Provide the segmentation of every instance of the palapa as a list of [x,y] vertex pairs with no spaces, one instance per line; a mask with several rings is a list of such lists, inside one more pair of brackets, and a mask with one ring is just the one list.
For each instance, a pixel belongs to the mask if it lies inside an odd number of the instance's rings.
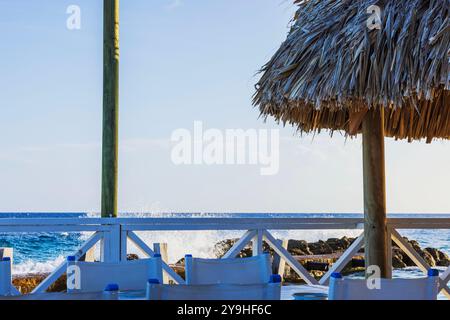
[[[301,133],[319,132],[323,129],[329,129],[331,134],[335,131],[342,131],[351,137],[361,132],[361,124],[369,108],[384,108],[385,126],[385,136],[398,139],[419,140],[425,138],[428,143],[435,138],[450,139],[450,0],[404,0],[400,1],[380,0],[309,0],[296,2],[299,7],[286,40],[272,58],[262,69],[262,75],[256,87],[254,102],[264,117],[272,116],[278,121],[296,126]],[[381,29],[370,30],[366,24],[371,14],[367,10],[372,4],[381,7]]]

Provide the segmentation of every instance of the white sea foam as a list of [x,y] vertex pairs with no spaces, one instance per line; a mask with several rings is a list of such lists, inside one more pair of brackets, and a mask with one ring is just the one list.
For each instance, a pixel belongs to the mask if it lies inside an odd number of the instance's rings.
[[14,275],[20,275],[34,273],[38,274],[41,273],[47,273],[51,272],[58,266],[65,261],[65,257],[59,255],[56,259],[49,261],[44,262],[40,262],[28,260],[19,264],[14,264],[12,271]]

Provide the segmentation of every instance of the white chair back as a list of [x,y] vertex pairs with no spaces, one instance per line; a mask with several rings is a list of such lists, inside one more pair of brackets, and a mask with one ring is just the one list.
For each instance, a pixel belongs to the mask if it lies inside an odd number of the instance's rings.
[[0,262],[0,296],[6,296],[10,295],[11,291],[11,283],[12,279],[11,268],[11,262],[9,258],[2,258]]
[[436,300],[438,295],[439,281],[438,270],[430,269],[427,278],[411,279],[380,279],[379,288],[369,289],[368,282],[364,279],[345,279],[338,273],[333,274],[330,281],[329,292],[329,300]]
[[281,294],[281,281],[263,284],[249,284],[245,285],[231,284],[193,285],[169,285],[159,284],[158,281],[154,281],[150,280],[147,285],[147,292],[146,296],[147,300],[280,300]]
[[0,296],[11,296],[20,295],[20,293],[12,284],[11,258],[7,257],[3,257],[0,261]]
[[190,255],[185,256],[186,284],[191,285],[220,284],[268,284],[272,273],[271,267],[270,254],[263,254],[254,257],[246,258],[216,259],[206,259],[194,258]]
[[69,257],[67,264],[67,283],[68,293],[77,293],[100,292],[104,290],[109,284],[115,284],[119,286],[120,290],[145,290],[148,279],[154,278],[162,281],[162,263],[160,254],[153,257],[154,258],[115,263],[93,262],[87,262],[73,261],[75,257]]

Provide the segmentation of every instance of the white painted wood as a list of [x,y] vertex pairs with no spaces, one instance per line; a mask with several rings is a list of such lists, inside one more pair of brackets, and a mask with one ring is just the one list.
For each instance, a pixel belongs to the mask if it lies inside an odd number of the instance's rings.
[[152,284],[147,284],[146,300],[180,300],[184,301],[195,300],[247,300],[261,301],[268,300],[272,301],[276,300],[280,300],[281,294],[281,283],[256,284],[250,285],[224,284],[202,285],[192,285],[184,286],[174,285]]
[[199,285],[224,284],[265,284],[269,283],[272,275],[270,254],[262,254],[257,256],[242,258],[216,259],[210,259],[194,258],[191,256],[185,256],[186,285]]
[[[186,222],[178,224],[152,224],[130,225],[123,225],[124,230],[133,231],[177,231],[182,230],[191,231],[214,230],[246,230],[253,229],[284,230],[349,230],[358,229],[354,223],[334,223],[324,224],[320,223],[290,224],[289,223],[283,224],[270,223],[266,224],[256,221],[253,223],[243,223],[241,224],[237,221],[230,223],[219,223],[221,222],[207,224],[199,223],[195,221],[187,223]],[[192,219],[196,221],[200,219]]]
[[[278,267],[278,273],[281,277],[283,280],[284,276],[286,267],[286,260],[279,256],[280,259]],[[288,246],[288,244],[289,240],[288,239],[284,239],[280,244],[287,252]]]
[[120,290],[129,291],[145,290],[148,279],[157,279],[162,282],[162,267],[161,258],[149,258],[139,260],[119,262],[91,262],[69,261],[66,263],[67,271],[70,266],[76,266],[79,271],[79,287],[69,289],[69,284],[67,292],[72,294],[79,293],[99,292],[103,291],[108,284],[117,284]]
[[5,257],[9,257],[11,260],[12,265],[14,263],[13,254],[13,248],[9,248],[4,247],[0,248],[0,260]]
[[289,265],[302,279],[306,281],[306,283],[311,285],[315,285],[320,284],[315,278],[311,276],[307,270],[296,260],[290,255],[288,251],[278,244],[275,238],[266,230],[263,235],[267,243],[286,261]]
[[120,262],[121,258],[121,226],[119,225],[112,225],[111,228],[109,239],[109,244],[110,248],[109,253],[110,254],[108,263],[109,262],[116,263]]
[[50,286],[64,274],[66,270],[66,262],[63,262],[46,278],[32,291],[32,294],[40,293],[44,293]]
[[106,218],[44,218],[2,218],[0,221],[0,225],[17,225],[40,226],[45,225],[49,226],[62,225],[91,225],[114,224],[118,223],[114,220]]
[[260,229],[256,231],[256,235],[253,237],[252,242],[252,252],[253,256],[258,256],[262,254],[263,252],[263,230]]
[[6,261],[1,261],[0,259],[0,297],[5,296],[11,296],[12,279],[11,262],[10,260]]
[[21,294],[22,293],[18,290],[17,289],[15,286],[11,285],[11,295],[14,296],[20,296]]
[[68,226],[60,225],[38,225],[34,226],[28,225],[8,225],[10,226],[4,225],[0,225],[0,233],[20,233],[43,232],[82,232],[109,231],[109,226],[79,225],[80,226],[74,225],[66,225]]
[[387,277],[388,279],[392,279],[393,268],[392,265],[392,227],[391,229],[388,225],[387,230],[387,236],[388,241],[386,246],[387,250],[387,258],[388,262]]
[[445,272],[443,272],[440,276],[440,286],[446,296],[450,299],[450,290],[448,286],[448,284],[450,280],[450,267],[448,267]]
[[[66,262],[64,261],[45,279],[32,291],[32,294],[37,293],[42,293],[46,291],[56,280],[64,274],[66,267]],[[73,254],[77,260],[82,256],[99,241],[103,238],[103,232],[97,232],[90,237],[77,252]]]
[[120,260],[123,261],[127,261],[127,248],[128,232],[126,231],[121,231],[120,240],[121,244],[120,245]]
[[380,289],[369,289],[367,283],[367,279],[331,278],[330,282],[328,300],[436,300],[438,293],[438,276],[415,279],[380,279]]
[[[432,269],[427,263],[415,250],[396,230],[392,228],[391,231],[392,238],[399,247],[404,252],[408,255],[415,264],[426,274],[429,269]],[[440,288],[447,297],[450,298],[450,290],[445,283],[444,286],[440,280]]]
[[[285,259],[284,259],[275,252],[274,256],[273,265],[275,271],[283,280],[284,276],[286,267],[286,263]],[[277,239],[278,244],[282,247],[287,250],[288,248],[288,244],[289,240],[288,239],[280,240],[282,239]]]
[[390,218],[387,222],[388,226],[397,229],[450,229],[450,218]]
[[395,229],[391,229],[391,233],[392,239],[398,245],[400,249],[404,251],[421,270],[426,274],[429,269],[431,268],[426,262],[414,249]]
[[[0,219],[0,232],[76,232],[87,231],[104,233],[108,249],[103,254],[104,258],[116,261],[126,259],[126,237],[128,233],[136,241],[140,240],[132,231],[199,230],[262,230],[264,240],[270,238],[271,234],[267,238],[264,230],[302,230],[361,229],[363,222],[363,218],[250,218],[197,218],[193,219],[185,218],[111,218],[31,218],[21,219],[14,218]],[[406,229],[450,229],[450,218],[389,218],[388,223],[389,228]],[[258,234],[254,231],[246,231],[242,238],[225,254],[224,258],[234,257]],[[303,271],[300,264],[288,254],[286,249],[281,245],[275,242],[272,246],[277,251],[283,252],[289,265],[294,265],[301,276],[308,277],[309,273]],[[446,285],[450,277],[448,269],[441,277],[441,284],[443,292],[450,297],[450,290]],[[414,251],[409,251],[410,256],[421,269],[425,271],[429,268]],[[39,288],[48,287],[60,271],[59,266]],[[163,269],[182,283],[184,281],[165,263]],[[141,241],[142,250],[151,257],[153,251]],[[255,253],[263,250],[256,245]]]
[[[162,262],[168,264],[168,244],[166,243],[155,243],[154,246],[154,252],[160,254],[161,256]],[[167,273],[165,271],[163,274],[163,284],[168,284],[169,282],[169,278]]]
[[356,253],[360,250],[364,243],[364,233],[362,233],[350,246],[343,254],[332,266],[329,270],[318,282],[322,285],[328,285],[331,275],[335,272],[340,272],[350,261]]
[[111,248],[110,243],[110,233],[105,231],[104,236],[100,241],[100,262],[110,262],[110,252]]
[[440,276],[441,280],[445,283],[448,283],[450,280],[450,267],[448,267],[445,272],[443,272]]
[[256,230],[249,230],[244,233],[244,234],[230,249],[222,258],[226,259],[229,258],[233,258],[237,256],[253,238],[256,234]]
[[[152,249],[133,232],[128,232],[128,238],[139,248],[146,254],[149,256],[153,257],[155,253]],[[163,271],[167,273],[172,280],[179,284],[185,284],[185,282],[168,264],[163,262],[162,265]]]
[[[20,226],[24,232],[30,232],[30,230],[45,231],[66,231],[70,230],[77,231],[104,231],[111,225],[115,225],[119,224],[124,226],[124,230],[133,230],[137,231],[141,229],[158,230],[172,230],[177,227],[181,226],[181,230],[206,230],[211,227],[221,228],[217,230],[224,230],[231,228],[230,230],[267,229],[280,229],[291,230],[316,227],[320,229],[335,229],[339,228],[346,229],[360,229],[363,223],[363,218],[197,218],[193,219],[185,218],[28,218],[24,219],[18,218],[5,218],[0,220],[0,231],[10,232],[10,227],[15,228],[13,232],[20,232]],[[388,218],[388,225],[398,229],[430,228],[431,229],[450,229],[450,218]]]

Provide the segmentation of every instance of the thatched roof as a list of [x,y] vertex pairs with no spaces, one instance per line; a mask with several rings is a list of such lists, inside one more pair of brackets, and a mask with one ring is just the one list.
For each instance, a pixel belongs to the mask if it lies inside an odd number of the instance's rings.
[[[318,131],[322,129],[341,130],[348,135],[355,135],[361,131],[361,122],[369,108],[385,107],[385,136],[413,140],[424,138],[429,142],[434,138],[450,139],[450,0],[309,0],[296,2],[299,6],[287,39],[273,57],[262,69],[262,76],[256,87],[254,102],[260,109],[263,116],[273,116],[276,120],[294,125],[303,133]],[[366,9],[371,5],[377,5],[382,9],[380,30],[369,30],[367,23],[369,16]]]

